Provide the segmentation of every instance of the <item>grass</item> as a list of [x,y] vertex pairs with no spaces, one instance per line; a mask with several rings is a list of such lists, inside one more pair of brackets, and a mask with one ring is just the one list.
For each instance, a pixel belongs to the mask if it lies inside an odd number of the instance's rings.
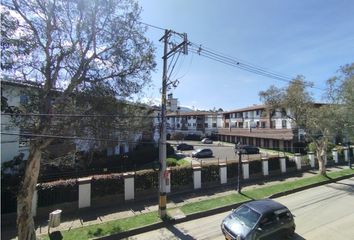
[[[259,188],[251,190],[245,191],[241,194],[231,194],[226,196],[190,203],[185,205],[180,208],[186,215],[213,209],[220,207],[243,202],[254,199],[261,199],[269,196],[273,194],[310,185],[311,184],[323,182],[329,179],[336,179],[343,176],[354,174],[354,169],[346,169],[334,172],[328,172],[327,177],[319,175],[314,176],[292,181]],[[63,239],[73,239],[81,240],[110,235],[145,226],[163,221],[158,216],[157,210],[149,213],[137,215],[133,217],[115,220],[101,224],[93,225],[61,232]],[[45,240],[50,239],[49,236],[42,235],[38,238]]]
[[320,175],[305,178],[289,182],[277,184],[271,186],[263,187],[251,190],[243,191],[243,195],[237,194],[232,194],[228,196],[224,197],[220,197],[212,199],[187,204],[181,207],[181,210],[186,214],[190,214],[204,211],[232,204],[241,203],[249,200],[256,199],[260,199],[268,197],[274,194],[289,190],[295,189],[317,183],[323,182],[329,179],[335,179],[345,175],[354,174],[354,169],[346,169],[340,171],[327,173],[327,177]]
[[[108,222],[75,229],[68,231],[61,231],[63,239],[81,240],[104,236],[113,234],[144,226],[149,225],[155,223],[162,222],[158,215],[157,211],[152,212],[131,217],[123,219],[116,220]],[[45,240],[50,240],[49,236],[44,236],[39,239]]]

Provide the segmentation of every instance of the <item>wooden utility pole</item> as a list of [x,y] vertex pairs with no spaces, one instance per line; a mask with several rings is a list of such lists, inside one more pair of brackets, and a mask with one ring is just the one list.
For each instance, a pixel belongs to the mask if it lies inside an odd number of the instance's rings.
[[[162,58],[163,60],[162,92],[161,105],[161,114],[159,148],[159,160],[160,164],[159,179],[159,214],[160,218],[166,218],[166,207],[167,203],[166,188],[166,182],[169,181],[168,177],[169,175],[167,171],[166,164],[166,100],[166,94],[168,85],[172,83],[168,77],[167,69],[168,63],[168,58],[178,51],[182,50],[184,54],[187,54],[187,48],[188,42],[186,34],[179,34],[174,32],[170,30],[165,30],[165,35],[159,40],[164,42],[164,54]],[[168,50],[169,39],[172,34],[176,34],[183,37],[183,42],[175,46],[169,51]]]

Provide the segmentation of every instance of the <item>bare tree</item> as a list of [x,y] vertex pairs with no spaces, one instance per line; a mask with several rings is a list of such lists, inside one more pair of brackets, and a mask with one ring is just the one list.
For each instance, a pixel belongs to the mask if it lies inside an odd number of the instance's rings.
[[[154,49],[150,41],[143,36],[145,29],[139,22],[140,9],[134,0],[39,0],[35,1],[27,0],[22,1],[12,0],[3,2],[2,18],[5,19],[4,30],[10,29],[14,32],[6,38],[10,43],[18,42],[22,44],[25,40],[26,51],[20,51],[23,45],[15,44],[2,48],[3,52],[12,53],[6,55],[8,64],[3,69],[5,75],[29,83],[36,83],[36,87],[28,88],[32,94],[29,105],[26,111],[40,113],[40,117],[25,120],[30,126],[31,134],[37,137],[31,141],[29,155],[23,181],[18,196],[17,219],[18,239],[35,239],[34,224],[31,211],[32,199],[38,177],[43,152],[53,140],[50,136],[65,134],[72,131],[73,127],[81,124],[79,120],[74,121],[66,117],[53,119],[54,114],[77,114],[94,113],[107,105],[93,104],[95,97],[88,95],[86,99],[92,99],[89,103],[78,108],[77,101],[77,96],[91,93],[97,97],[105,95],[111,99],[126,98],[141,91],[150,80],[150,72],[155,66],[153,55]],[[93,129],[90,124],[94,121],[85,121],[85,128]],[[12,22],[7,18],[3,18],[5,11],[10,13]],[[111,113],[117,109],[112,107]],[[98,93],[97,88],[104,92]]]

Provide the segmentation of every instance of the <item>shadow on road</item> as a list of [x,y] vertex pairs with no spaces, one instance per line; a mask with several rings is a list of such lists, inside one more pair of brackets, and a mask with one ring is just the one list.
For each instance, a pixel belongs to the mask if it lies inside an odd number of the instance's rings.
[[192,240],[196,239],[191,236],[187,234],[185,234],[182,232],[177,228],[173,225],[169,226],[167,228],[170,232],[174,234],[174,236],[178,237],[178,239],[185,240]]
[[306,239],[296,233],[295,234],[293,237],[293,238],[290,239],[292,240],[306,240]]

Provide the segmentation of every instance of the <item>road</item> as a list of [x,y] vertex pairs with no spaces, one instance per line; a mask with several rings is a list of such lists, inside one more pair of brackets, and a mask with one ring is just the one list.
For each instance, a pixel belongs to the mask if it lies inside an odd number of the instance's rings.
[[[353,226],[354,220],[354,177],[343,181],[314,188],[276,199],[278,201],[289,207],[289,208],[295,216],[295,221],[297,226],[296,231],[296,235],[292,240],[301,240],[305,239],[310,240],[338,240],[354,240],[354,230]],[[150,239],[180,239],[184,240],[195,239],[224,239],[220,229],[220,224],[222,220],[228,212],[224,212],[219,214],[175,225],[168,228],[163,228],[127,238],[131,240]]]

